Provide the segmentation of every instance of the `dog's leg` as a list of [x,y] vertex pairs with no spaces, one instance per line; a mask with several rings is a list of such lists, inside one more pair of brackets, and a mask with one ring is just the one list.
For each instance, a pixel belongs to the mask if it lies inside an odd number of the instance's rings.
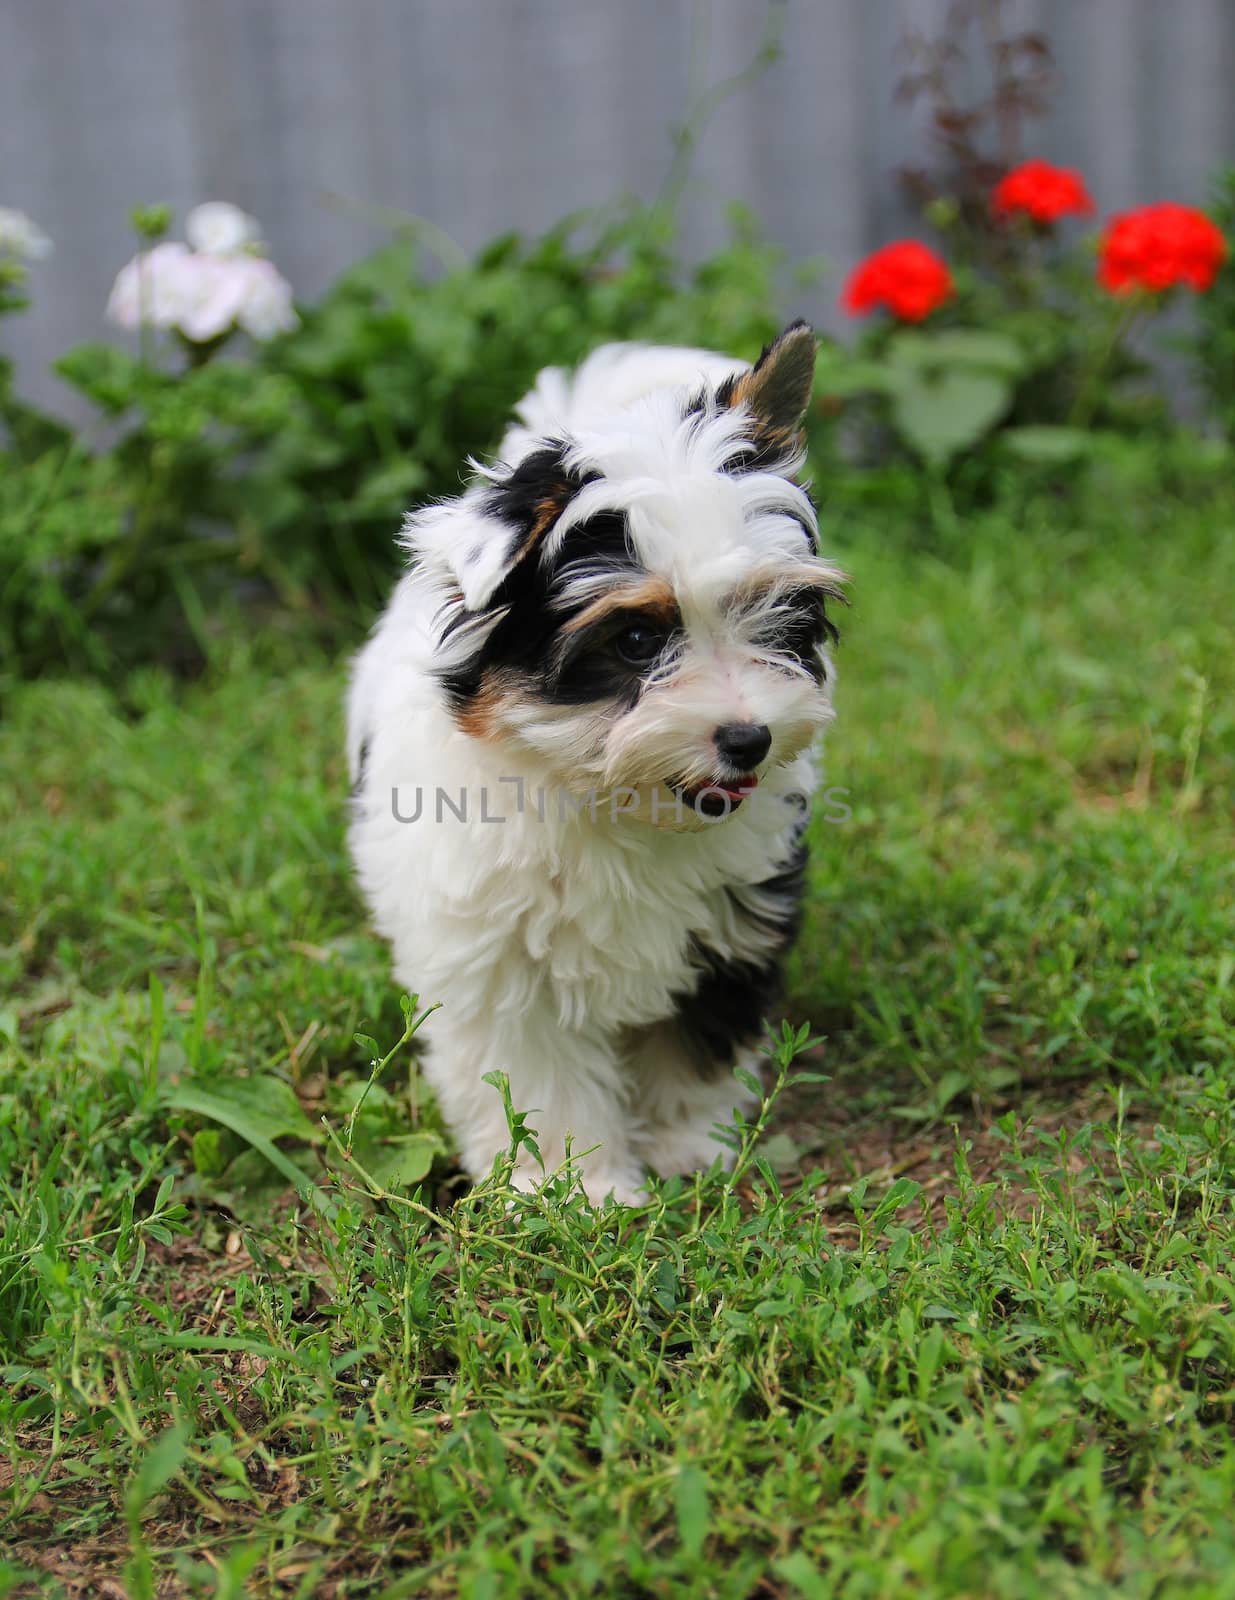
[[[732,1129],[734,1110],[750,1111],[756,1099],[733,1075],[731,1066],[719,1069],[714,1076],[704,1076],[673,1023],[663,1023],[639,1032],[629,1048],[629,1070],[632,1075],[632,1142],[639,1157],[657,1175],[687,1174],[708,1169],[719,1157],[727,1170],[733,1165],[734,1151],[717,1137],[717,1125]],[[756,1051],[743,1049],[737,1052],[737,1063],[758,1077],[760,1060]]]
[[616,1055],[602,1039],[562,1029],[555,1019],[537,1016],[534,1007],[530,1015],[472,1020],[450,1019],[445,1011],[438,1014],[425,1068],[444,1116],[458,1140],[463,1164],[474,1177],[484,1177],[511,1142],[499,1091],[482,1079],[496,1070],[507,1074],[514,1110],[526,1113],[544,1162],[544,1173],[529,1151],[521,1150],[514,1177],[516,1187],[532,1190],[566,1161],[567,1143],[589,1199],[598,1204],[610,1192],[622,1204],[638,1205],[647,1198],[639,1192],[645,1173],[629,1143],[626,1086]]

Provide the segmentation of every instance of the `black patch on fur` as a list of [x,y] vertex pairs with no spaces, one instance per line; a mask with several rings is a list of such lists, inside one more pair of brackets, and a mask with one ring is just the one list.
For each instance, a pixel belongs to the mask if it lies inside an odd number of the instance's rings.
[[541,678],[541,693],[552,702],[565,705],[583,705],[609,701],[630,711],[638,700],[647,674],[654,663],[637,666],[621,658],[616,646],[619,635],[637,621],[664,637],[660,653],[654,660],[657,664],[676,643],[677,631],[656,617],[648,617],[632,609],[617,609],[597,623],[573,633],[563,650],[554,652],[556,658],[549,678]]
[[776,628],[774,648],[803,668],[820,684],[824,681],[826,670],[819,652],[825,642],[838,642],[838,630],[826,613],[824,594],[819,589],[811,588],[800,591],[786,609]]
[[[719,411],[728,410],[733,406],[735,393],[739,379],[743,374],[735,373],[722,380],[715,391],[715,409]],[[701,401],[695,404],[701,406]]]
[[[486,673],[504,669],[532,682],[541,698],[559,705],[583,705],[607,700],[635,704],[641,688],[641,675],[602,648],[604,639],[589,630],[563,646],[562,628],[572,614],[550,604],[556,585],[566,573],[592,569],[619,578],[643,575],[621,512],[601,512],[570,530],[550,565],[541,560],[539,539],[534,540],[497,587],[481,614],[458,609],[443,630],[443,641],[484,613],[506,612],[467,662],[440,675],[450,708],[459,713],[480,690]],[[529,542],[549,500],[560,500],[559,516],[573,495],[599,475],[568,471],[564,460],[566,445],[548,445],[524,458],[485,497],[484,510],[511,526],[511,555]],[[631,620],[616,616],[611,626],[614,632]]]
[[675,1020],[701,1077],[712,1080],[733,1066],[738,1050],[760,1040],[764,1021],[782,995],[781,959],[800,928],[807,855],[804,817],[796,836],[791,856],[779,872],[756,887],[762,892],[775,898],[783,909],[770,913],[757,912],[732,891],[728,891],[737,918],[779,938],[775,952],[759,961],[725,959],[693,935],[690,956],[702,975],[692,993],[676,996]]
[[561,510],[572,495],[598,475],[569,470],[565,463],[566,443],[545,444],[520,460],[501,482],[494,484],[483,498],[482,508],[485,513],[506,522],[512,529],[511,556],[515,553],[541,515],[546,500],[557,500]]
[[805,586],[779,600],[775,611],[754,634],[754,642],[761,648],[787,659],[810,674],[818,684],[826,679],[825,664],[818,653],[824,642],[838,642],[838,628],[827,615],[825,600],[830,591],[811,586]]

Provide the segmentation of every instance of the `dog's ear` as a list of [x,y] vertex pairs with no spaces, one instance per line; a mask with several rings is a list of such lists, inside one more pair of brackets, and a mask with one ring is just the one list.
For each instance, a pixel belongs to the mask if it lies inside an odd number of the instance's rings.
[[765,348],[753,368],[739,377],[729,390],[728,399],[731,405],[743,404],[750,410],[761,430],[788,443],[795,441],[810,401],[818,342],[813,331],[805,321],[799,320],[791,324]]
[[466,610],[476,612],[488,606],[505,580],[521,562],[534,556],[580,482],[563,464],[563,446],[544,446],[512,466],[485,473],[489,481],[471,488],[463,496],[409,515],[404,524],[403,541],[417,559],[447,569],[461,591]]

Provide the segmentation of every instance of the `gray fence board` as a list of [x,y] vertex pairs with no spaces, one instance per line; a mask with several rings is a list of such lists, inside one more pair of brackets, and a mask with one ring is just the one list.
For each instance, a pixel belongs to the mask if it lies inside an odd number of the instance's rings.
[[[757,0],[0,0],[0,202],[26,209],[56,240],[56,255],[35,270],[33,310],[0,334],[19,359],[24,390],[48,404],[64,398],[46,363],[72,343],[104,332],[102,309],[115,271],[132,251],[125,215],[133,204],[164,200],[182,212],[202,198],[229,198],[259,216],[277,263],[307,297],[383,236],[376,212],[387,207],[431,218],[467,252],[508,227],[537,232],[568,212],[630,194],[650,199],[663,183],[672,155],[671,133],[702,86],[743,68],[756,46],[766,12]],[[793,306],[833,325],[837,278],[862,252],[912,226],[893,172],[922,153],[922,114],[893,103],[899,37],[908,20],[930,28],[947,13],[947,0],[787,0],[781,60],[722,107],[696,154],[682,205],[683,241],[695,253],[721,242],[726,201],[743,198],[794,257],[825,256],[834,276]],[[1083,167],[1104,209],[1165,197],[1203,201],[1215,167],[1235,154],[1235,3],[1217,0],[1020,0],[1016,15],[1051,31],[1063,76],[1054,112],[1034,138],[1039,152]]]

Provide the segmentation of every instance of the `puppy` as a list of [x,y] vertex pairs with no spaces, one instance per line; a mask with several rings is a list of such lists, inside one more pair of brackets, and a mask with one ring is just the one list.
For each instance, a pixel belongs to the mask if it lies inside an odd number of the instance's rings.
[[[811,750],[832,716],[829,599],[839,598],[842,574],[818,556],[813,503],[797,479],[817,343],[801,321],[782,332],[754,366],[700,350],[611,345],[596,351],[574,375],[548,368],[519,407],[496,457],[457,498],[409,514],[402,537],[413,562],[354,667],[348,707],[349,753],[355,791],[350,843],[361,885],[403,986],[443,1005],[428,1026],[426,1072],[470,1174],[482,1176],[510,1142],[501,1098],[485,1075],[505,1072],[516,1109],[527,1111],[548,1173],[572,1157],[590,1199],[637,1204],[647,1174],[693,1173],[727,1154],[714,1135],[751,1098],[732,1075],[737,1063],[754,1070],[762,1019],[776,996],[778,963],[794,931],[803,882],[805,825],[817,777]],[[544,1174],[524,1148],[514,1181],[532,1188]]]

